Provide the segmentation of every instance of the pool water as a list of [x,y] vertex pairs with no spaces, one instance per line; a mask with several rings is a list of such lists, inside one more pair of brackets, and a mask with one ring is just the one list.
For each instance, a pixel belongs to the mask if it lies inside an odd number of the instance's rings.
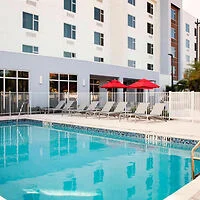
[[130,200],[134,199],[139,200],[159,200],[163,199],[180,188],[191,180],[191,171],[190,150],[181,149],[149,144],[122,140],[117,140],[106,137],[102,137],[75,132],[70,129],[61,130],[29,125],[20,125],[19,127],[13,126],[0,126],[0,196],[10,200],[49,200],[53,199],[82,200]]

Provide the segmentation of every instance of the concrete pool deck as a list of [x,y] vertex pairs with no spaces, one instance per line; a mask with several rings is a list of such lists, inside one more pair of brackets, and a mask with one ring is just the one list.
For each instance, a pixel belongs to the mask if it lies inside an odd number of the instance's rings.
[[[149,120],[151,121],[141,120],[137,120],[136,123],[133,119],[129,120],[123,119],[120,121],[111,117],[110,119],[101,117],[100,121],[97,117],[90,117],[86,118],[83,116],[78,115],[76,116],[71,116],[67,114],[62,115],[60,114],[36,114],[32,115],[26,115],[20,116],[20,119],[26,119],[39,120],[49,122],[55,122],[59,123],[77,125],[98,128],[102,128],[115,130],[132,132],[163,136],[168,137],[173,137],[187,139],[196,140],[200,140],[200,122],[196,122],[176,120],[166,121],[168,122],[162,121],[157,121]],[[193,181],[186,185],[182,188],[173,194],[166,198],[166,200],[200,200],[200,176]],[[16,119],[16,116],[1,116],[0,121],[5,120]]]

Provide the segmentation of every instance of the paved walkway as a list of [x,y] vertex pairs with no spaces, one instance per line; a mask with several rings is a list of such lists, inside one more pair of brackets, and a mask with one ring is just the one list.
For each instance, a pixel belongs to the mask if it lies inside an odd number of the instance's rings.
[[[165,122],[166,121],[158,121],[148,120],[150,121],[142,120],[137,120],[131,119],[129,120],[123,119],[120,121],[117,119],[111,117],[110,119],[104,118],[99,119],[95,117],[91,117],[85,118],[83,114],[83,116],[70,116],[66,114],[63,115],[59,114],[44,114],[40,115],[35,113],[35,115],[19,116],[22,118],[36,119],[46,121],[53,122],[57,122],[78,125],[92,127],[111,129],[113,130],[130,131],[140,133],[145,133],[149,134],[160,135],[168,137],[175,137],[179,138],[188,139],[200,140],[200,122],[183,121],[177,120],[173,120]],[[0,120],[7,119],[14,119],[14,116],[10,117],[6,116],[4,117],[0,117]]]
[[[157,135],[161,135],[167,137],[174,137],[188,139],[200,140],[200,122],[193,122],[176,120],[166,121],[168,122],[162,121],[157,121],[149,120],[151,121],[141,120],[136,120],[136,123],[133,119],[129,120],[124,119],[120,121],[118,119],[110,118],[111,119],[105,118],[100,119],[92,117],[85,118],[84,116],[70,116],[66,114],[62,116],[63,115],[57,114],[44,114],[42,115],[36,114],[34,115],[20,116],[20,118],[33,119],[51,122],[55,122],[62,123],[92,127],[111,129],[113,130],[130,131],[139,133],[143,133]],[[172,195],[165,199],[168,200],[200,200],[200,187],[199,189],[200,181],[200,177],[199,177],[176,192]],[[0,117],[0,121],[3,120],[15,119],[15,116],[3,116],[5,117]]]

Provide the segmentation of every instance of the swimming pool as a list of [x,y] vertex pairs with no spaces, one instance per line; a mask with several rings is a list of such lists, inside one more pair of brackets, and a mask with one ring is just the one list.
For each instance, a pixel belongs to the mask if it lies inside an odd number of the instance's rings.
[[[4,124],[0,126],[0,195],[9,200],[36,200],[59,199],[82,200],[82,199],[93,200],[129,200],[133,199],[142,200],[160,200],[166,197],[187,183],[191,180],[190,153],[192,145],[180,145],[168,143],[157,143],[153,145],[154,141],[148,141],[141,137],[119,137],[114,134],[106,133],[101,130],[80,129],[76,127],[55,125],[51,127],[47,124],[25,124],[21,123],[17,126],[11,124]],[[108,138],[111,134],[112,138]]]

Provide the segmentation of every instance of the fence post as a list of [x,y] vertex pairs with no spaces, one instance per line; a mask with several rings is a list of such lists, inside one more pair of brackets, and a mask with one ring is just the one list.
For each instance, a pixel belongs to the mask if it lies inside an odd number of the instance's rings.
[[194,91],[191,91],[191,111],[192,123],[194,120],[194,102],[195,100],[194,95]]
[[9,91],[9,114],[11,117],[11,111],[12,113],[11,108],[11,91]]
[[169,120],[171,120],[172,104],[172,93],[173,92],[169,91]]
[[31,110],[32,105],[31,107],[32,101],[32,92],[29,92],[29,112],[31,116],[32,112],[32,108]]

